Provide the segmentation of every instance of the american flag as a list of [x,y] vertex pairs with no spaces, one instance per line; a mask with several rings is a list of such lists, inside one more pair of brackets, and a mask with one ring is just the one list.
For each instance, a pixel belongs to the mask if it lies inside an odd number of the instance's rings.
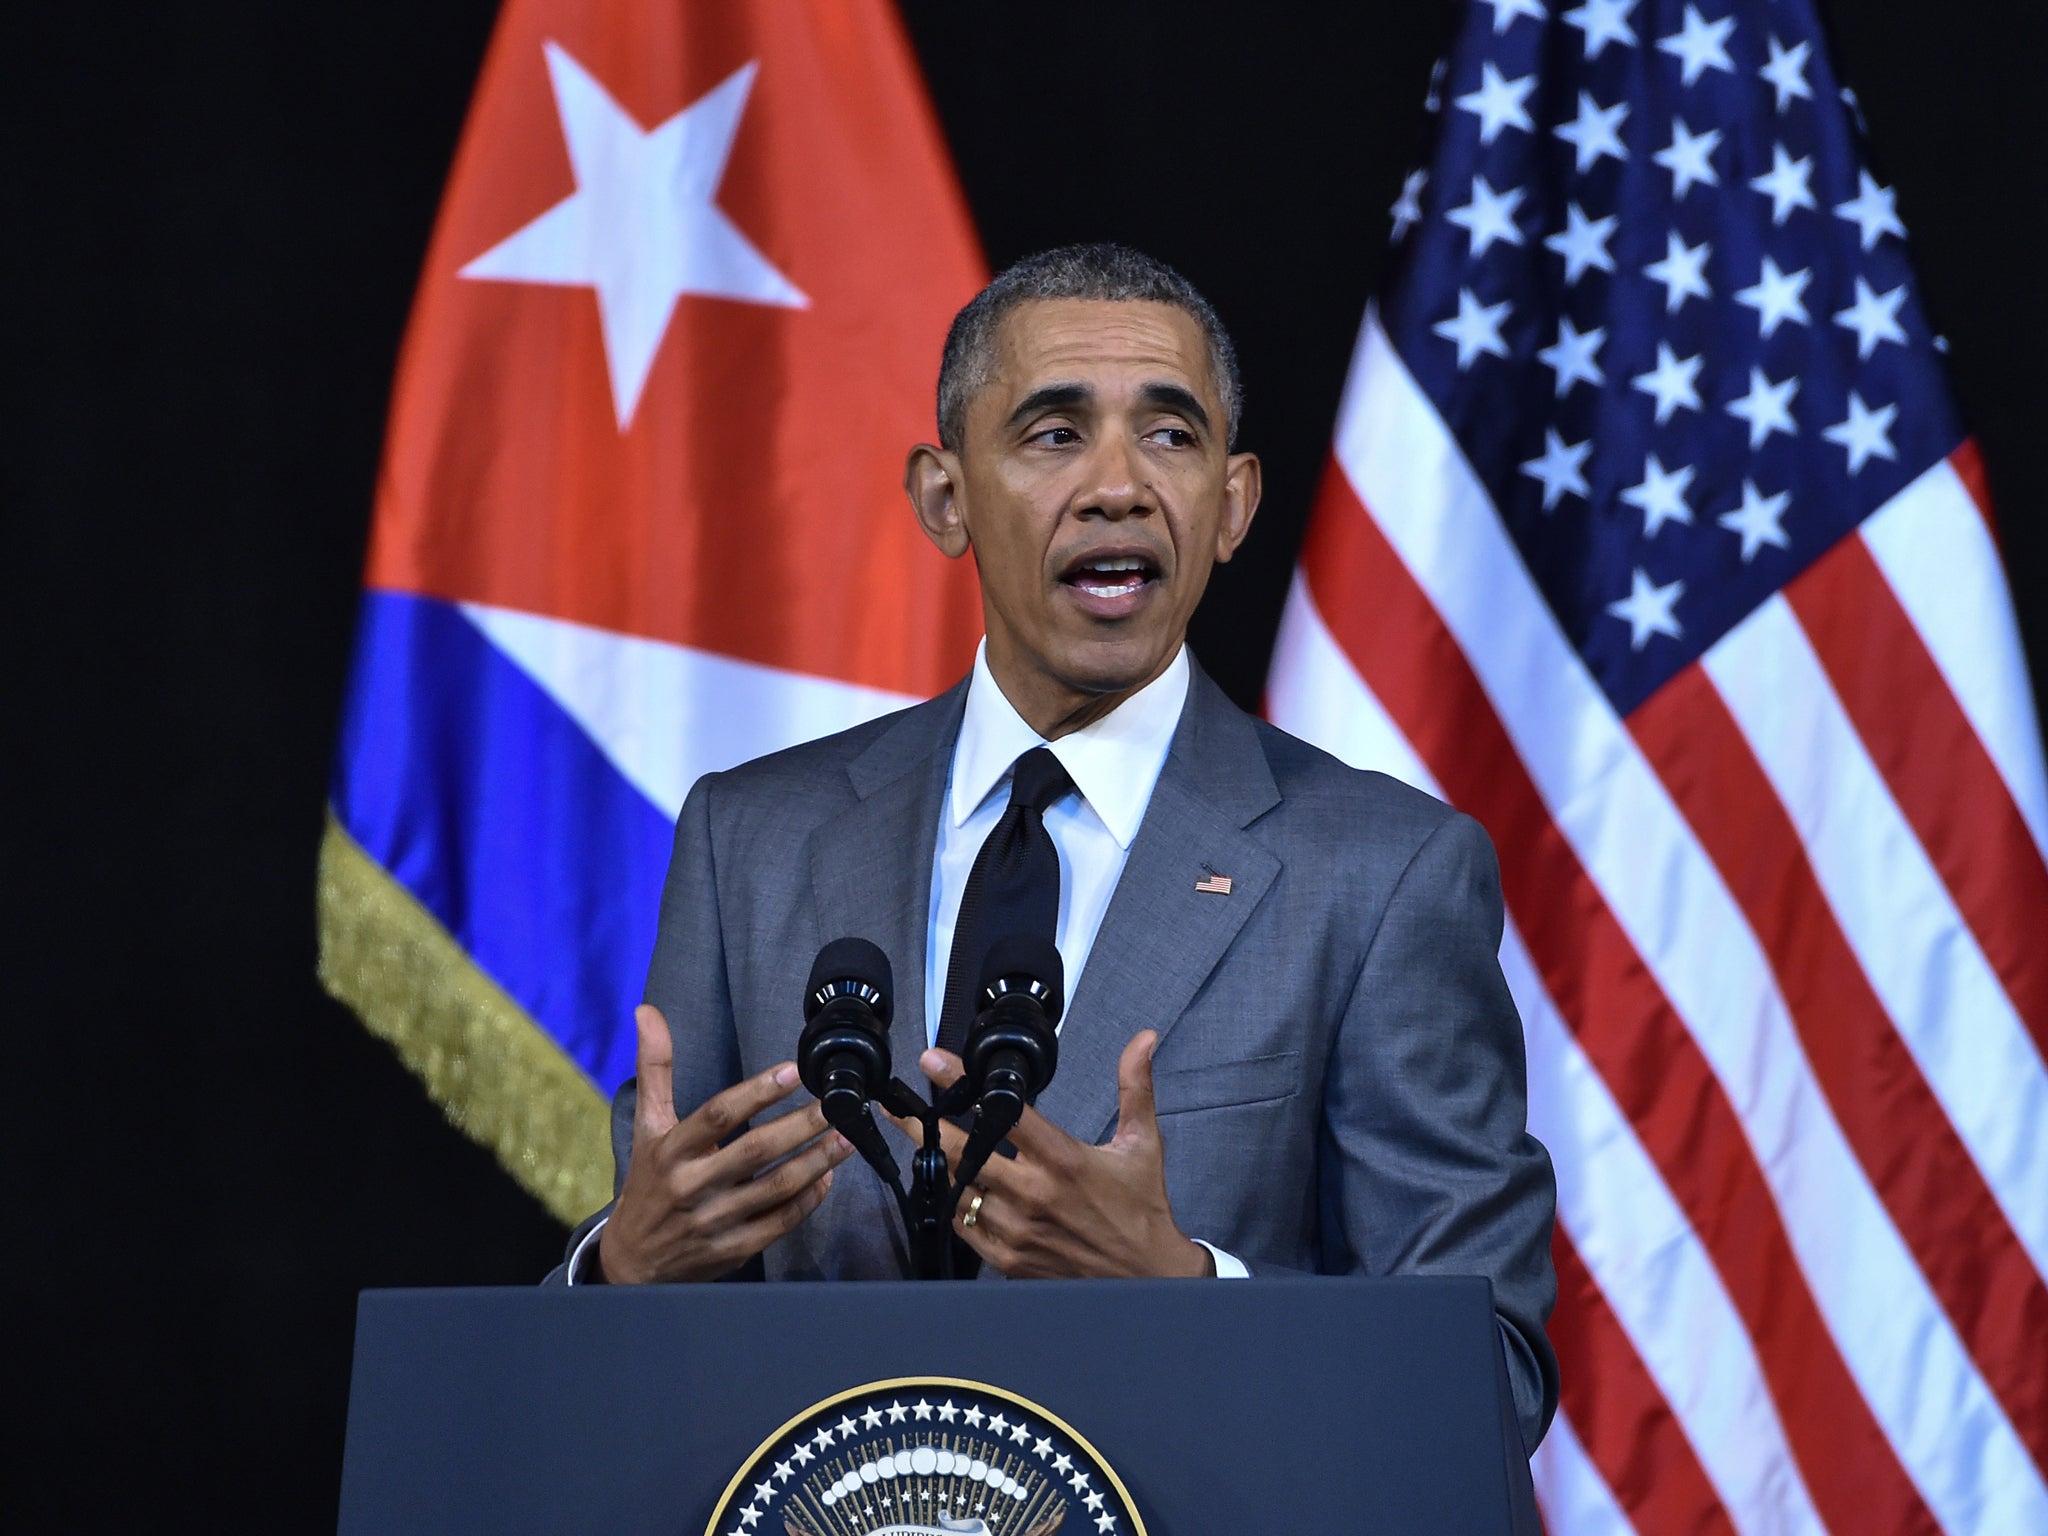
[[1482,819],[1499,846],[1510,921],[1501,955],[1528,1032],[1532,1127],[1557,1160],[1561,1413],[1537,1459],[1538,1487],[1553,1532],[2048,1532],[2048,801],[2039,735],[1977,456],[1953,412],[1892,194],[1863,163],[1854,103],[1832,76],[1810,0],[1487,0],[1473,4],[1431,95],[1441,117],[1433,162],[1410,176],[1394,209],[1392,276],[1365,320],[1268,687],[1273,718],[1344,757],[1410,779]]

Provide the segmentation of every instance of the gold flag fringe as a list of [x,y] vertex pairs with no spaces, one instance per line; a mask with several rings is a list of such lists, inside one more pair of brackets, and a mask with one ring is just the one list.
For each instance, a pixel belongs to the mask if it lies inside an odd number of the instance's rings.
[[484,973],[435,917],[353,840],[330,813],[320,852],[318,885],[319,979],[329,993],[353,1010],[370,1030],[392,1046],[456,1127],[492,1151],[513,1177],[565,1223],[575,1224],[612,1198],[609,1108],[603,1095],[539,1025]]

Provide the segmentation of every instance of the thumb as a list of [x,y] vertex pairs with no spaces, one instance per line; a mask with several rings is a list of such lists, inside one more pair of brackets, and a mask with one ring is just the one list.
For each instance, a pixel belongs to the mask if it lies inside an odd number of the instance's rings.
[[1144,1030],[1134,1037],[1124,1049],[1118,1064],[1119,1114],[1115,1142],[1158,1141],[1152,1061],[1159,1040],[1156,1031]]
[[673,1095],[673,1043],[669,1027],[662,1013],[652,1005],[637,1006],[634,1016],[637,1030],[635,1130],[638,1136],[653,1139],[665,1134],[677,1124]]
[[919,1064],[929,1080],[942,1091],[950,1087],[962,1076],[964,1068],[959,1057],[950,1052],[934,1048],[926,1051],[920,1056]]

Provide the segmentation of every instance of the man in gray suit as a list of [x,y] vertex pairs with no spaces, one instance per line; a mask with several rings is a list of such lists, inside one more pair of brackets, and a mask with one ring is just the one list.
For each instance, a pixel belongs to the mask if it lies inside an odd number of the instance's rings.
[[971,677],[934,701],[699,781],[681,812],[640,1030],[639,1074],[614,1103],[617,1199],[578,1230],[558,1278],[573,1283],[702,1280],[750,1270],[772,1278],[903,1277],[909,1258],[892,1195],[795,1088],[791,1055],[809,963],[823,943],[848,934],[874,939],[897,967],[893,1054],[948,1084],[959,1061],[932,1048],[961,892],[1023,752],[1048,745],[1066,774],[1042,818],[1060,863],[1058,934],[1069,990],[1057,1075],[963,1204],[954,1228],[996,1275],[1485,1274],[1490,1280],[1525,1444],[1535,1447],[1557,1403],[1557,1366],[1542,1330],[1556,1292],[1549,1251],[1555,1192],[1547,1154],[1526,1131],[1522,1032],[1496,959],[1503,914],[1492,848],[1477,824],[1396,780],[1353,769],[1235,708],[1187,656],[1184,631],[1215,562],[1229,559],[1249,530],[1261,493],[1257,458],[1233,450],[1240,395],[1231,344],[1208,304],[1170,268],[1118,247],[1074,247],[1029,259],[999,276],[955,321],[941,369],[941,443],[911,450],[905,484],[922,527],[945,556],[975,555],[987,636]]

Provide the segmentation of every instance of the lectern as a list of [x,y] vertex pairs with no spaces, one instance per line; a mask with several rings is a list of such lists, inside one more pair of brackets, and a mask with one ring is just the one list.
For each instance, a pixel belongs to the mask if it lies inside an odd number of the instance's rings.
[[799,1285],[365,1292],[360,1302],[341,1501],[342,1533],[663,1533],[672,1536],[1238,1536],[1354,1532],[1391,1536],[1536,1536],[1539,1527],[1484,1279],[1295,1280]]

